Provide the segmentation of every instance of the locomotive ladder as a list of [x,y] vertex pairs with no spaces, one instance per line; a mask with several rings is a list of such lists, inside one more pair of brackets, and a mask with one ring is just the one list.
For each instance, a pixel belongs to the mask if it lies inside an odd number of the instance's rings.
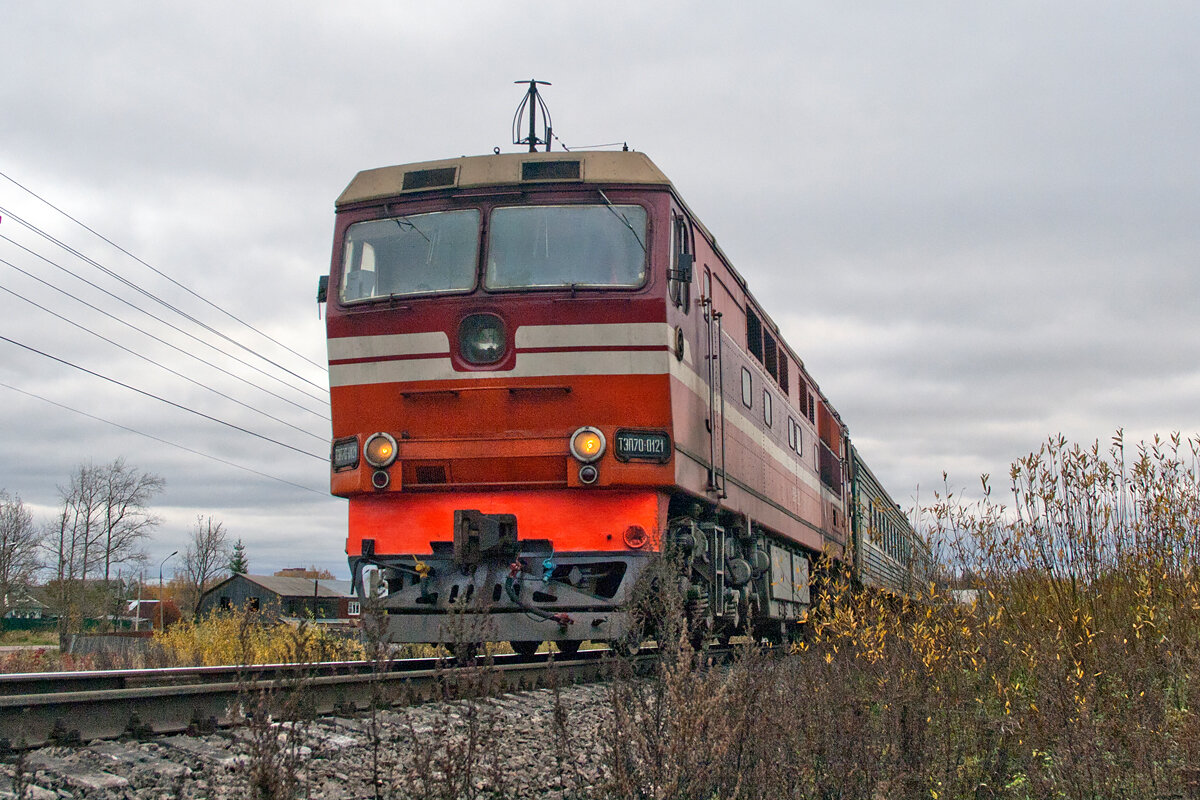
[[707,421],[710,434],[710,457],[708,467],[708,491],[716,493],[718,499],[726,497],[725,464],[725,400],[723,388],[722,329],[722,314],[714,310],[711,297],[704,297],[702,301],[706,326],[708,352],[706,356],[709,393],[709,416]]

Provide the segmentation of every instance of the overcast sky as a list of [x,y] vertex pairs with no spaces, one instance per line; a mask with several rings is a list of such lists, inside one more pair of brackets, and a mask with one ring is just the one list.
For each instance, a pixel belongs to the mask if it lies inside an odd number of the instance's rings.
[[[153,506],[164,522],[149,547],[152,565],[182,544],[196,514],[212,515],[245,541],[253,572],[316,562],[344,576],[345,503],[328,496],[326,376],[324,332],[315,301],[316,278],[329,270],[334,199],[359,169],[512,148],[510,128],[525,78],[543,79],[556,133],[569,148],[625,141],[660,165],[711,231],[843,417],[860,449],[898,501],[928,500],[946,470],[956,486],[973,486],[1057,432],[1082,442],[1200,430],[1200,340],[1195,309],[1200,292],[1200,13],[1194,2],[810,3],[615,2],[538,4],[497,2],[88,2],[57,4],[0,0],[0,173],[0,260],[0,279],[0,336],[318,456],[314,458],[180,410],[0,340],[0,484],[48,520],[74,467],[120,457],[168,482]],[[244,347],[232,346],[19,224],[18,217]],[[210,307],[35,199],[14,180],[223,310]],[[252,370],[69,275],[60,266],[255,366]],[[66,410],[48,400],[173,443],[177,448]],[[161,344],[62,293],[60,289],[164,340]],[[90,330],[184,375],[194,384],[93,335]],[[300,355],[265,340],[233,318],[264,332]]]

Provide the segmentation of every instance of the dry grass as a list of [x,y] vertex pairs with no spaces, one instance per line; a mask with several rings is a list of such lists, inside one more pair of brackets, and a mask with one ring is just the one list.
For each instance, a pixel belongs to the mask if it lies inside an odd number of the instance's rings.
[[615,684],[608,762],[611,796],[658,798],[1163,798],[1200,797],[1200,586],[1200,482],[1196,442],[1174,438],[1141,446],[1128,464],[1120,435],[1109,449],[1075,447],[1058,438],[1013,466],[1010,504],[997,503],[986,488],[983,500],[968,504],[946,491],[924,513],[925,526],[958,583],[976,590],[979,602],[964,606],[933,585],[919,598],[903,599],[851,590],[844,580],[830,577],[815,614],[810,638],[785,660],[749,648],[732,668],[709,671],[683,640],[650,681],[630,679]]
[[219,611],[195,621],[183,620],[154,635],[153,643],[168,666],[205,666],[286,663],[311,663],[323,661],[364,659],[365,649],[357,639],[336,634],[311,624],[296,626],[272,620],[255,611]]

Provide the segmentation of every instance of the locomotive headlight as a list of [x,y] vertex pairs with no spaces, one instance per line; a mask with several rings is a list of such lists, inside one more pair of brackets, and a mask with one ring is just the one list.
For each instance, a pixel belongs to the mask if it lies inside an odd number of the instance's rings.
[[606,443],[603,433],[595,427],[586,426],[580,428],[572,434],[570,441],[570,449],[573,456],[581,462],[588,463],[598,460],[605,453]]
[[504,356],[506,348],[506,335],[503,321],[497,316],[490,314],[473,314],[463,319],[459,328],[460,353],[465,360],[473,364],[490,364],[498,361]]
[[357,467],[359,460],[358,437],[347,437],[333,441],[331,453],[331,466],[334,471],[341,471]]
[[395,439],[387,433],[379,432],[368,437],[363,448],[363,455],[366,461],[372,466],[378,468],[386,467],[393,463],[397,454],[397,445]]

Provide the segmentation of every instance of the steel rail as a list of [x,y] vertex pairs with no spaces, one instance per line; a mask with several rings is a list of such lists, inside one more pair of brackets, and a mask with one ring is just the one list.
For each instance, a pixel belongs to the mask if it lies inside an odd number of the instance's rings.
[[[440,659],[410,659],[385,662],[328,662],[316,664],[102,671],[94,673],[43,673],[0,676],[0,690],[16,687],[34,690],[0,694],[0,752],[126,736],[140,737],[186,732],[205,732],[237,724],[245,718],[242,710],[264,694],[301,691],[305,713],[316,716],[362,711],[374,704],[399,705],[453,697],[486,681],[496,692],[520,691],[556,683],[590,682],[603,679],[612,669],[611,650],[583,651],[569,658],[541,656],[525,659],[514,656],[498,656],[463,667]],[[657,657],[652,648],[632,657],[638,667]]]

